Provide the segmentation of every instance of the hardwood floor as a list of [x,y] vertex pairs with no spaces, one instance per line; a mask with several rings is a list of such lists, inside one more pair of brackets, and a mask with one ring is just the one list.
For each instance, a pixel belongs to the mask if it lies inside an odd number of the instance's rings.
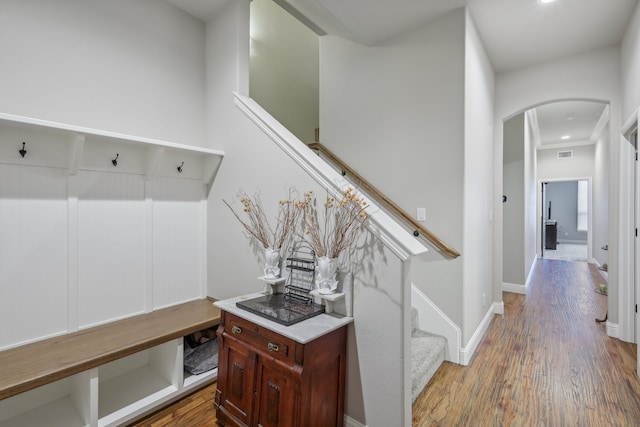
[[587,244],[576,244],[558,243],[555,250],[545,249],[543,258],[547,259],[551,259],[567,261],[573,261],[586,262],[588,259],[587,248],[588,250]]
[[206,387],[143,419],[135,423],[130,425],[130,427],[218,427],[213,402],[216,389],[216,384],[214,383]]
[[[504,293],[505,316],[495,316],[488,331],[470,365],[465,367],[445,362],[413,405],[413,426],[475,426],[640,426],[640,382],[636,373],[636,346],[606,336],[605,323],[596,323],[594,319],[604,317],[607,297],[596,293],[595,287],[603,281],[596,269],[585,263],[575,263],[553,260],[539,260],[527,295]],[[212,400],[215,390],[214,384],[137,423],[136,427],[211,427],[216,426]],[[375,421],[368,420],[369,427],[375,427]]]
[[603,281],[594,267],[587,264],[552,260],[539,260],[527,295],[504,293],[505,316],[495,316],[487,333],[470,365],[465,367],[445,362],[413,405],[413,426],[640,426],[640,382],[636,373],[636,346],[606,336],[605,324],[595,322],[595,318],[603,318],[606,310],[606,297],[593,291]]

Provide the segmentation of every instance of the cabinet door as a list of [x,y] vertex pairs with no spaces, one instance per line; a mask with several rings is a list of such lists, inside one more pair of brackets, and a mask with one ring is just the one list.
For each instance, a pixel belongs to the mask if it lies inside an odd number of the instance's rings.
[[250,425],[255,384],[255,372],[257,360],[256,354],[243,345],[228,339],[224,342],[222,351],[224,351],[225,374],[218,379],[224,381],[220,388],[222,392],[220,404],[224,409],[237,418],[245,425]]
[[295,392],[295,382],[292,376],[291,370],[277,365],[276,362],[265,359],[261,359],[258,365],[258,398],[254,425],[262,427],[287,427],[297,425],[296,420],[299,414],[293,409],[299,407],[299,397]]

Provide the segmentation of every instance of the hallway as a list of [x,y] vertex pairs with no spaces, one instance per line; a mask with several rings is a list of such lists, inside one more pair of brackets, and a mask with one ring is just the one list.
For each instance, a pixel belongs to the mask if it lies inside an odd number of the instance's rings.
[[465,367],[445,362],[413,405],[413,426],[617,426],[640,425],[640,381],[636,373],[636,345],[607,337],[604,324],[595,323],[595,318],[604,317],[607,297],[596,293],[595,288],[602,280],[596,269],[588,263],[538,259],[527,295],[504,293],[505,316],[495,316],[487,333],[469,366]]

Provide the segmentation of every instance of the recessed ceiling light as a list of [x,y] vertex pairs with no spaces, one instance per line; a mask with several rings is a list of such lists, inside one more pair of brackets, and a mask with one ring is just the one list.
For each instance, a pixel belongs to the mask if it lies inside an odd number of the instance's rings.
[[543,4],[550,3],[556,0],[538,0],[539,2]]
[[563,140],[567,140],[570,139],[570,135],[565,135],[561,136],[562,141]]

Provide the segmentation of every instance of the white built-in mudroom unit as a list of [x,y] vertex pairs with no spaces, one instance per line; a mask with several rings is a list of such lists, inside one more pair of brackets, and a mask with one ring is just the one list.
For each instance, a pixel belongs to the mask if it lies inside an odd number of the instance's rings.
[[[88,331],[105,334],[105,344],[118,332],[110,325],[118,324],[135,334],[136,325],[152,335],[141,345],[130,343],[119,349],[123,356],[104,364],[93,359],[75,365],[73,376],[44,371],[39,378],[38,366],[25,366],[31,373],[26,383],[5,383],[17,375],[0,362],[0,427],[19,426],[105,427],[121,424],[216,377],[215,370],[194,377],[184,373],[182,365],[183,340],[180,334],[213,324],[212,303],[206,299],[207,194],[223,157],[223,152],[11,115],[0,114],[0,324],[0,349],[4,355],[48,340],[59,355],[69,333]],[[175,316],[173,335],[156,336],[159,322],[170,320]],[[204,305],[191,307],[183,303]]]

